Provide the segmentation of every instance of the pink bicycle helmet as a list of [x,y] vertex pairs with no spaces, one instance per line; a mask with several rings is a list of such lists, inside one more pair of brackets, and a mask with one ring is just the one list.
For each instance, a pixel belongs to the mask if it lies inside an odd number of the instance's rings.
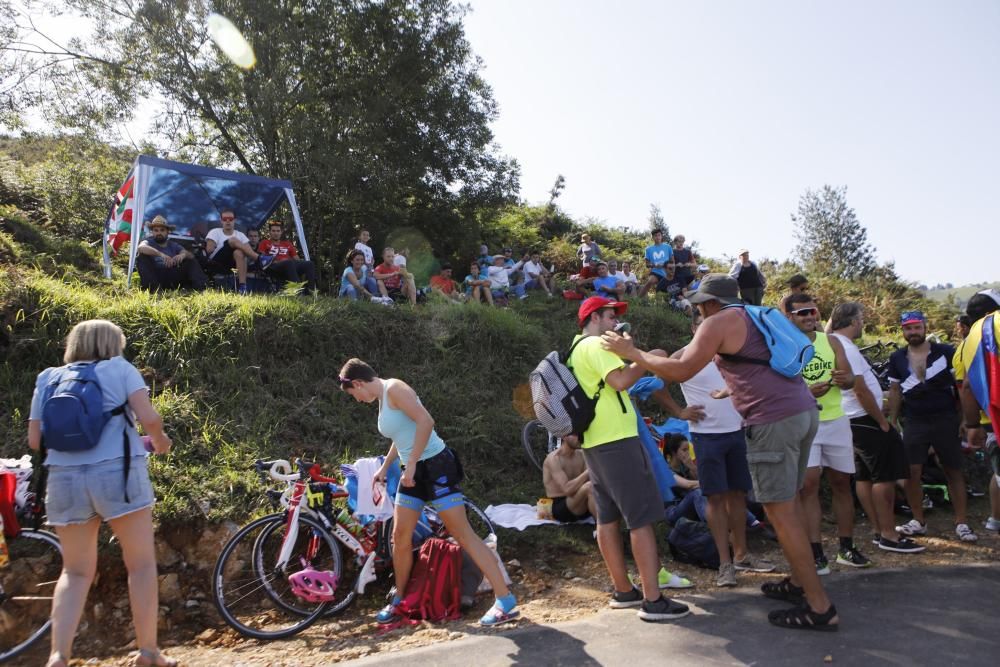
[[334,600],[338,579],[333,572],[316,570],[310,567],[304,569],[289,576],[288,580],[293,594],[311,603],[329,602]]

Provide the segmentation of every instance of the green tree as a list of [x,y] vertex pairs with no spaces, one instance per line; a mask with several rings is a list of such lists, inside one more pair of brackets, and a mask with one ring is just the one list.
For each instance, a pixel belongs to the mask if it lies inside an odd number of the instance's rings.
[[[447,0],[352,0],[260,2],[256,0],[146,0],[65,0],[59,8],[90,19],[96,30],[61,46],[53,42],[27,58],[6,48],[0,58],[23,76],[14,104],[22,108],[37,106],[56,124],[104,137],[140,113],[153,116],[152,130],[165,154],[293,180],[312,250],[338,262],[356,227],[364,224],[378,240],[397,227],[416,227],[435,247],[448,242],[454,227],[477,225],[481,209],[512,203],[519,187],[518,164],[498,153],[489,125],[498,113],[491,89],[479,74],[480,64],[465,37],[462,22],[466,9]],[[227,16],[253,46],[258,62],[246,71],[229,63],[210,40],[205,20],[211,10]],[[21,15],[16,30],[38,34],[45,22]],[[40,87],[49,92],[42,98],[31,97]]]
[[853,279],[871,274],[877,266],[874,249],[868,241],[866,230],[857,218],[853,208],[847,204],[846,186],[835,188],[825,184],[819,191],[808,190],[800,197],[797,213],[791,216],[797,241],[796,254],[809,271],[820,272],[847,279]]
[[649,231],[651,232],[657,229],[663,230],[664,234],[664,241],[670,243],[671,239],[668,227],[666,223],[660,207],[657,203],[651,203],[649,214],[647,219],[649,223]]

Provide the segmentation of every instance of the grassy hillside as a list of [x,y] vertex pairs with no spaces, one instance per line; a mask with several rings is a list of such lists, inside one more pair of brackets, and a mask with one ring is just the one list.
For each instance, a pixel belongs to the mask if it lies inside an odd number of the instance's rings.
[[971,296],[984,289],[995,288],[1000,290],[1000,281],[989,283],[982,283],[975,285],[969,285],[948,289],[929,290],[925,292],[925,296],[930,299],[943,302],[952,297],[957,304],[966,304]]
[[[327,298],[245,297],[219,293],[155,296],[98,278],[95,251],[83,245],[55,240],[10,209],[0,211],[0,415],[0,456],[21,455],[26,449],[25,425],[35,375],[43,368],[61,363],[61,344],[72,325],[84,319],[105,318],[120,324],[129,340],[125,355],[143,372],[176,445],[173,454],[153,460],[152,469],[161,503],[157,508],[161,519],[241,518],[262,504],[260,483],[247,470],[255,458],[307,455],[329,464],[387,451],[388,445],[376,432],[376,407],[356,403],[338,389],[336,374],[343,361],[352,356],[364,357],[385,377],[401,377],[413,385],[434,417],[441,436],[461,453],[468,474],[467,489],[481,503],[537,499],[541,481],[522,453],[519,437],[524,416],[527,374],[547,351],[566,345],[575,330],[575,304],[535,297],[508,310],[434,303],[416,308],[388,308]],[[682,319],[653,304],[633,308],[629,318],[642,344],[677,348],[687,327]]]

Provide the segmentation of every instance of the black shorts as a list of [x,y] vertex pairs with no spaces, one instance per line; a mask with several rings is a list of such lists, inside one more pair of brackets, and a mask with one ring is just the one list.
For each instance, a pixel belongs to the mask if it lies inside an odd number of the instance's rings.
[[574,514],[568,507],[565,497],[552,498],[552,515],[555,520],[564,523],[570,523],[582,520],[590,516],[589,510],[581,515]]
[[[397,494],[397,505],[401,502],[400,495],[407,496],[411,499],[425,503],[435,503],[456,495],[461,496],[460,484],[464,478],[464,473],[459,458],[454,451],[447,447],[439,453],[427,459],[418,461],[415,467],[414,478],[415,485],[411,487],[399,486]],[[407,502],[402,504],[410,506]]]
[[226,272],[236,268],[236,264],[233,247],[229,245],[228,239],[217,249],[215,254],[209,259],[204,270],[212,274]]
[[910,465],[922,465],[927,462],[929,448],[933,448],[943,466],[948,468],[960,470],[964,467],[959,434],[959,416],[957,412],[953,414],[934,415],[921,418],[910,417],[906,419],[902,436]]
[[888,432],[882,431],[877,422],[870,416],[865,415],[850,420],[854,446],[857,481],[880,483],[891,482],[909,478],[909,464],[902,438],[892,426]]

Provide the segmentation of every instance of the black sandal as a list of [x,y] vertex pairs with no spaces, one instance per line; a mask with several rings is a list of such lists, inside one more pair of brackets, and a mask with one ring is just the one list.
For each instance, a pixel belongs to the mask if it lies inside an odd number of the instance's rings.
[[820,614],[816,613],[808,606],[795,607],[791,609],[771,611],[768,615],[768,619],[771,624],[779,627],[791,629],[803,629],[830,632],[835,632],[839,630],[839,625],[830,623],[837,614],[836,609],[832,604],[826,613]]
[[778,582],[770,582],[762,584],[761,590],[765,597],[772,599],[796,603],[802,602],[805,598],[804,593],[804,589],[792,584],[790,578],[787,577]]

